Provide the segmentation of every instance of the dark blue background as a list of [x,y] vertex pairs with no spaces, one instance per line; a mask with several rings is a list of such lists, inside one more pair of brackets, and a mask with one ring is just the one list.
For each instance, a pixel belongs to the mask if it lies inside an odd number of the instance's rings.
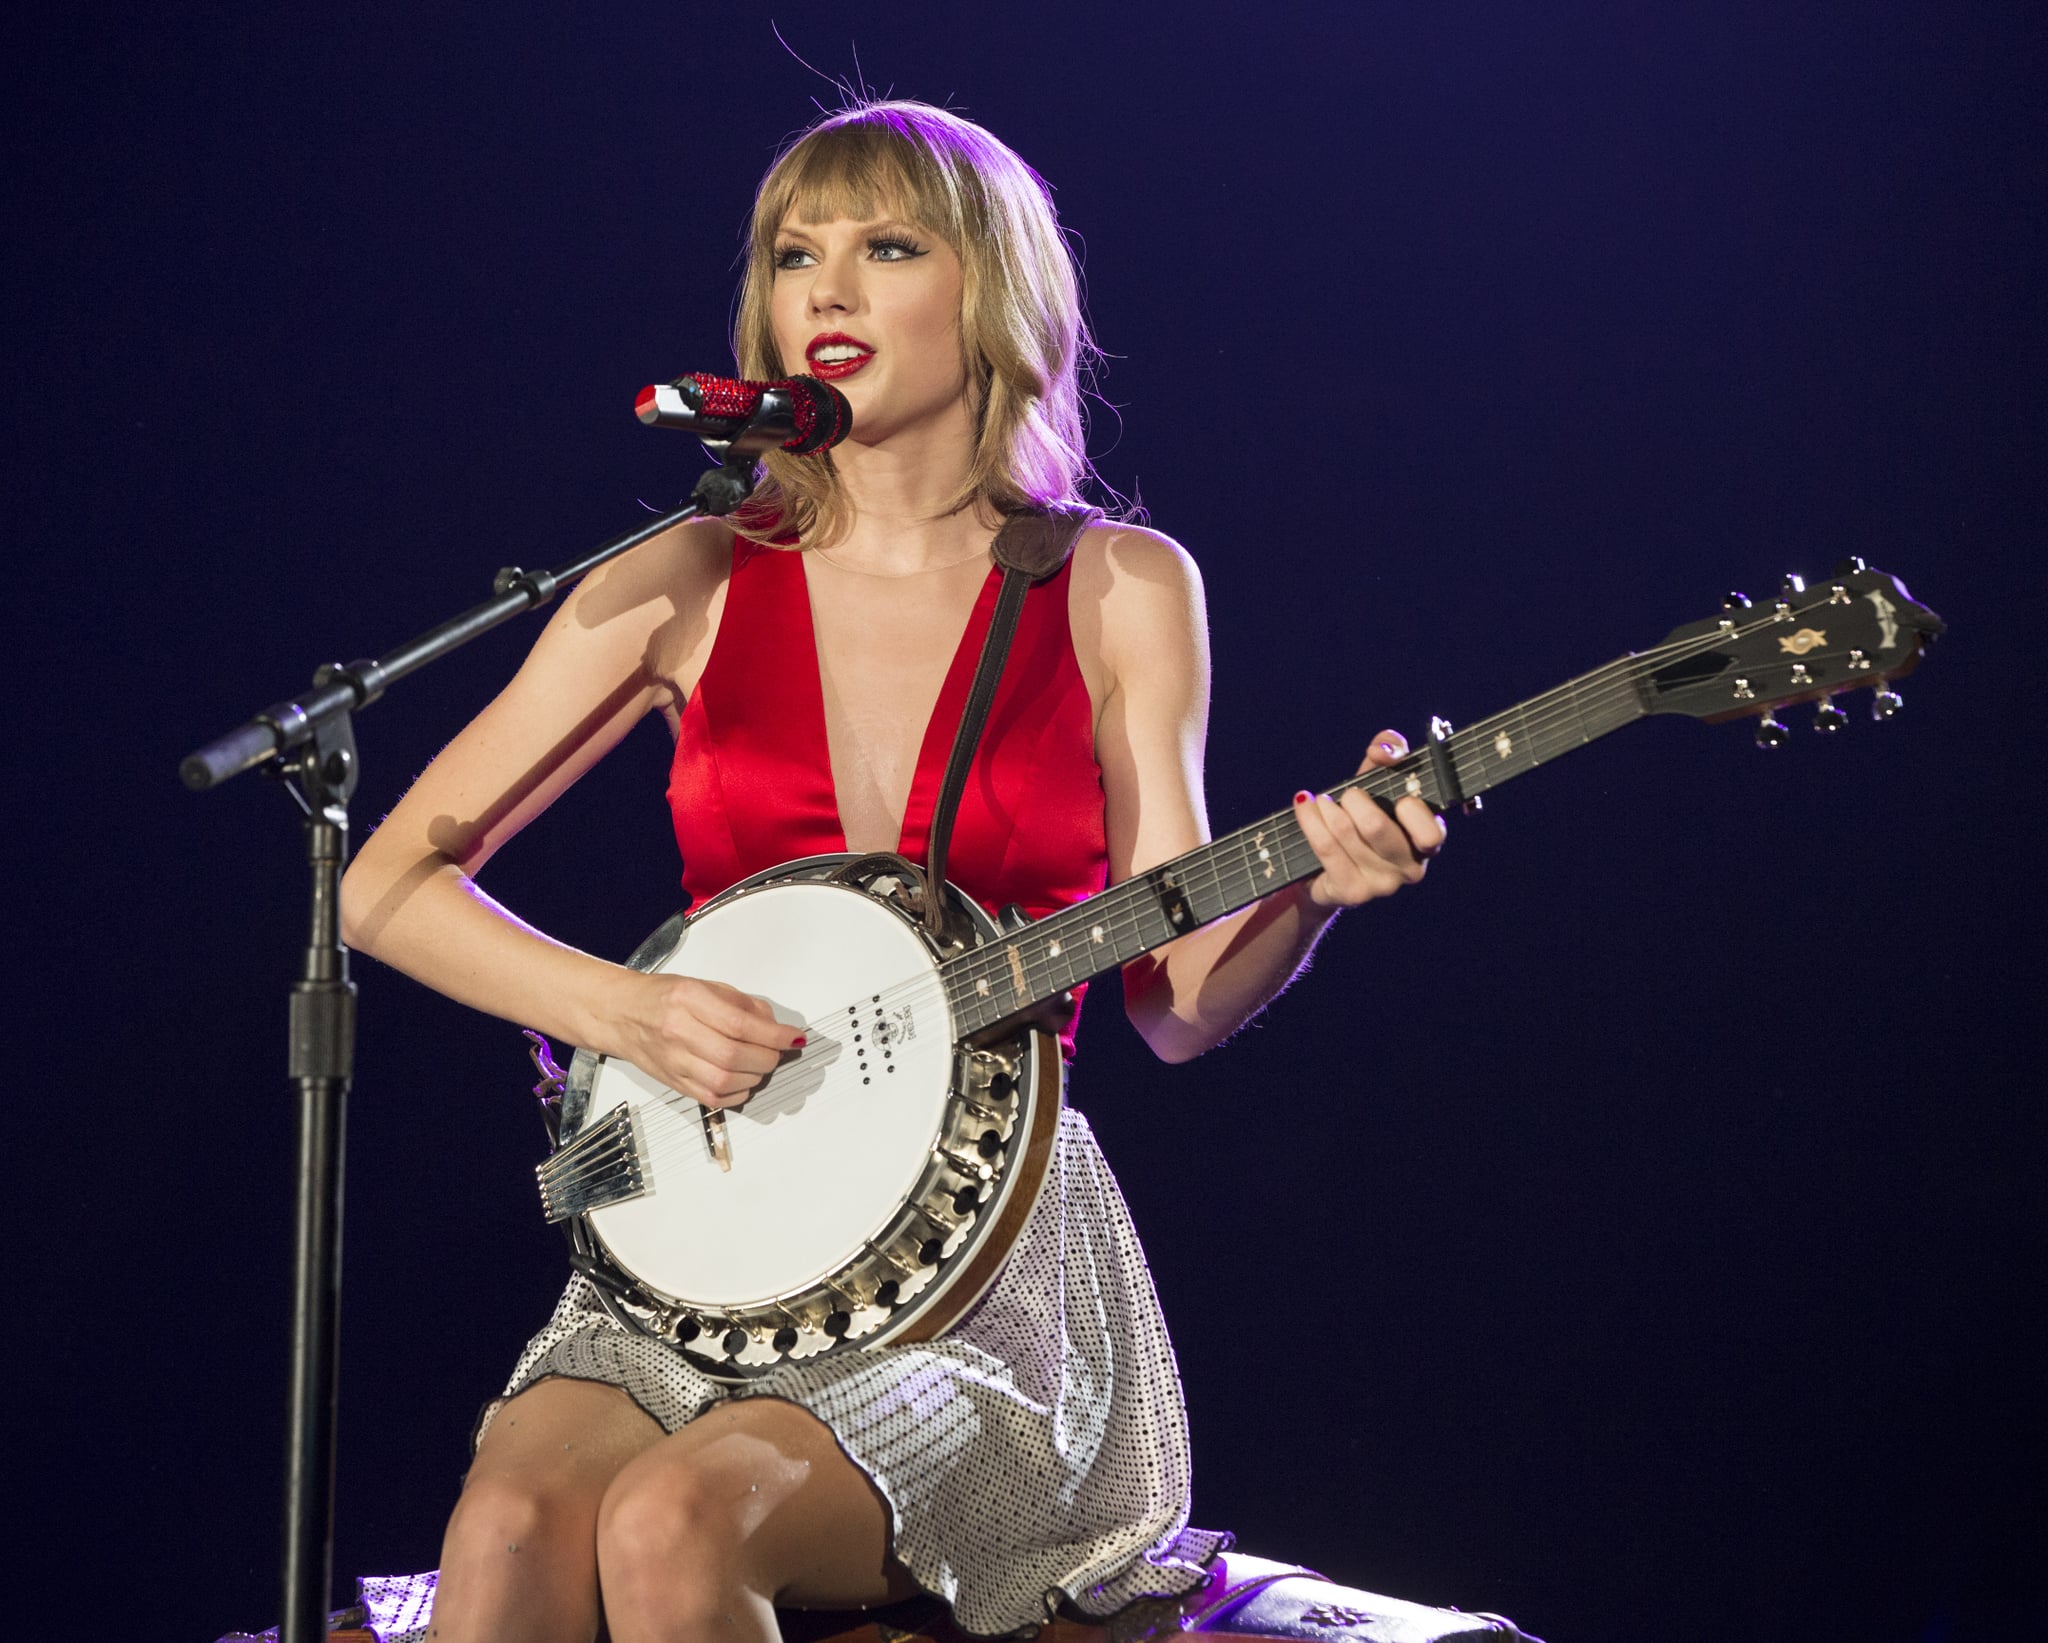
[[[1104,472],[1201,560],[1217,638],[1211,812],[1226,826],[1349,770],[1372,729],[1479,717],[1750,592],[1856,552],[1897,573],[1955,624],[1894,721],[1763,757],[1743,729],[1656,721],[1501,792],[1417,892],[1343,920],[1306,981],[1241,1041],[1185,1070],[1154,1065],[1099,990],[1074,1088],[1123,1176],[1178,1337],[1197,1449],[1196,1520],[1370,1588],[1510,1613],[1555,1641],[1989,1637],[2041,1568],[2040,1080],[2019,1013],[2038,998],[2043,59],[2028,5],[1485,3],[1322,6],[848,5],[779,18],[812,63],[981,118],[1045,172],[1078,236],[1108,370],[1095,442]],[[13,934],[15,1499],[46,1586],[96,1631],[197,1639],[274,1616],[291,1130],[281,1014],[301,922],[297,835],[282,797],[253,779],[201,798],[176,786],[176,757],[329,661],[377,650],[480,596],[501,563],[552,564],[686,491],[699,458],[627,414],[643,381],[722,363],[740,223],[773,147],[836,92],[778,47],[763,7],[97,6],[14,23],[8,915]],[[363,964],[363,1057],[352,1111],[338,1573],[431,1566],[474,1414],[550,1301],[562,1264],[527,1175],[541,1147],[517,1035]],[[492,889],[563,938],[621,954],[677,900],[652,725],[492,866]],[[396,694],[363,720],[366,825],[514,666],[523,635],[504,631]]]

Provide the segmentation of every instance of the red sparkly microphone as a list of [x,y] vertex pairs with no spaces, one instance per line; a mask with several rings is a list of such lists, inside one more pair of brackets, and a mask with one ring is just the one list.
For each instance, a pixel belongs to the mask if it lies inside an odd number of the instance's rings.
[[771,443],[792,454],[807,455],[835,446],[852,431],[852,412],[842,393],[816,378],[805,376],[769,382],[751,382],[696,373],[642,389],[636,398],[636,416],[645,425],[684,429],[709,443],[728,443],[744,432],[754,435],[760,449]]

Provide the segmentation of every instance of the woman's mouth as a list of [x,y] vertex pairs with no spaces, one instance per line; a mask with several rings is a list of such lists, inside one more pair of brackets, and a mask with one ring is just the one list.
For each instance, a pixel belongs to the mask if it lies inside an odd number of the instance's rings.
[[842,379],[861,370],[874,355],[874,350],[856,339],[842,335],[826,335],[815,339],[806,350],[806,358],[814,376],[827,381]]

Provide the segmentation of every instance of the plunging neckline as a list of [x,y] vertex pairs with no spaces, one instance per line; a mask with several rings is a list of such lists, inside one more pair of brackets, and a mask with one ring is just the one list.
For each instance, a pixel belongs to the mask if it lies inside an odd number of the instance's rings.
[[[991,563],[969,613],[938,691],[927,714],[893,848],[897,854],[906,854],[911,839],[926,840],[951,748],[979,660],[981,646],[978,636],[986,636],[1000,587],[1000,568]],[[800,549],[797,553],[803,612],[803,629],[809,641],[812,730],[831,799],[832,818],[842,853],[851,853],[832,760],[814,608],[806,558]]]

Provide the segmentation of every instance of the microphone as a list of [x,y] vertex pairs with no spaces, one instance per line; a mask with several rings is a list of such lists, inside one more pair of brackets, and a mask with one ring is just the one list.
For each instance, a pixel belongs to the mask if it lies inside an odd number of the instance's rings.
[[698,373],[643,388],[636,397],[635,414],[645,426],[680,428],[711,444],[728,444],[745,433],[756,450],[775,445],[793,454],[806,455],[825,450],[845,439],[852,430],[852,413],[846,398],[832,386],[808,376],[765,382],[744,381]]

